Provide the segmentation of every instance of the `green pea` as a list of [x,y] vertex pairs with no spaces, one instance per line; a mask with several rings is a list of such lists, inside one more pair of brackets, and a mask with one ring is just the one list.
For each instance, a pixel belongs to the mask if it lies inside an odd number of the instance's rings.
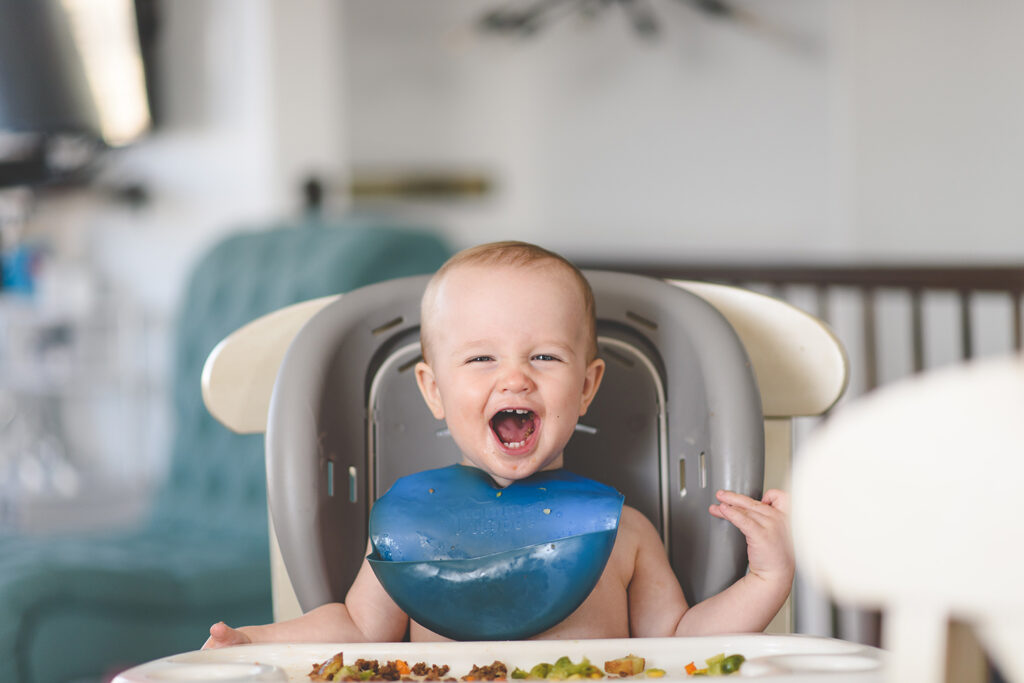
[[539,663],[530,670],[528,677],[532,679],[546,679],[552,668],[551,663]]
[[733,673],[739,670],[742,664],[745,660],[744,656],[739,654],[735,654],[724,658],[724,659],[721,663],[721,670],[723,674]]

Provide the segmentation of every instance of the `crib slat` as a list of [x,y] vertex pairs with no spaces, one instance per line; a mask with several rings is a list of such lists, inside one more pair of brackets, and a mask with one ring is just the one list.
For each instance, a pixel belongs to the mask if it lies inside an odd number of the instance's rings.
[[870,391],[878,386],[879,368],[877,341],[877,318],[875,289],[871,287],[864,287],[861,291],[861,302],[862,336],[864,347],[864,357],[865,391]]
[[1024,328],[1024,323],[1022,323],[1022,290],[1016,290],[1011,293],[1013,327],[1012,325],[1013,347],[1015,350],[1020,351],[1024,348]]
[[830,286],[826,283],[818,283],[815,287],[815,294],[816,316],[828,324],[831,324]]
[[959,292],[960,312],[961,350],[963,360],[969,360],[974,357],[973,346],[973,329],[971,311],[971,291],[966,289]]
[[912,351],[913,369],[915,373],[923,371],[924,367],[924,343],[923,320],[922,291],[918,288],[914,288],[910,290],[911,300],[911,319]]

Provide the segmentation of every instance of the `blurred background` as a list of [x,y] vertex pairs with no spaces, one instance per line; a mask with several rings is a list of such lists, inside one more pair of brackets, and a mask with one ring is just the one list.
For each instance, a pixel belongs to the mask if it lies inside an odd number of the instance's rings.
[[[39,538],[127,530],[143,524],[168,476],[176,424],[172,400],[176,331],[190,314],[183,298],[190,274],[201,256],[230,235],[291,225],[389,222],[432,236],[452,249],[507,237],[538,242],[584,264],[739,283],[782,297],[829,321],[851,353],[851,397],[921,369],[1020,348],[1024,215],[1019,184],[1024,161],[1023,5],[1007,0],[965,4],[956,0],[287,0],[0,0],[0,534]],[[799,630],[869,641],[878,636],[870,621],[807,597],[798,613]],[[815,422],[797,424],[797,441]]]

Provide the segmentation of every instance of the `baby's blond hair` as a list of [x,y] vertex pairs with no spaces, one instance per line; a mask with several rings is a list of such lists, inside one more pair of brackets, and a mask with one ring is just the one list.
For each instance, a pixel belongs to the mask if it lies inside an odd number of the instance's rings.
[[597,356],[595,306],[592,288],[581,271],[567,259],[556,253],[533,244],[519,241],[499,241],[474,246],[458,252],[442,265],[429,281],[421,301],[421,344],[423,356],[429,362],[429,349],[433,333],[430,323],[433,317],[438,288],[448,273],[461,266],[475,265],[530,267],[548,262],[567,271],[577,284],[584,303],[585,319],[589,329],[587,336],[588,340],[587,361],[591,360]]

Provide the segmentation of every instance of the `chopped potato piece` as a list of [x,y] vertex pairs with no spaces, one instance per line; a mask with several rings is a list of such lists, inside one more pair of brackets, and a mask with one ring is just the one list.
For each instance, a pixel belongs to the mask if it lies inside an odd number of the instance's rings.
[[645,659],[631,654],[625,657],[604,662],[604,669],[606,673],[623,677],[635,675],[643,672],[645,667]]

